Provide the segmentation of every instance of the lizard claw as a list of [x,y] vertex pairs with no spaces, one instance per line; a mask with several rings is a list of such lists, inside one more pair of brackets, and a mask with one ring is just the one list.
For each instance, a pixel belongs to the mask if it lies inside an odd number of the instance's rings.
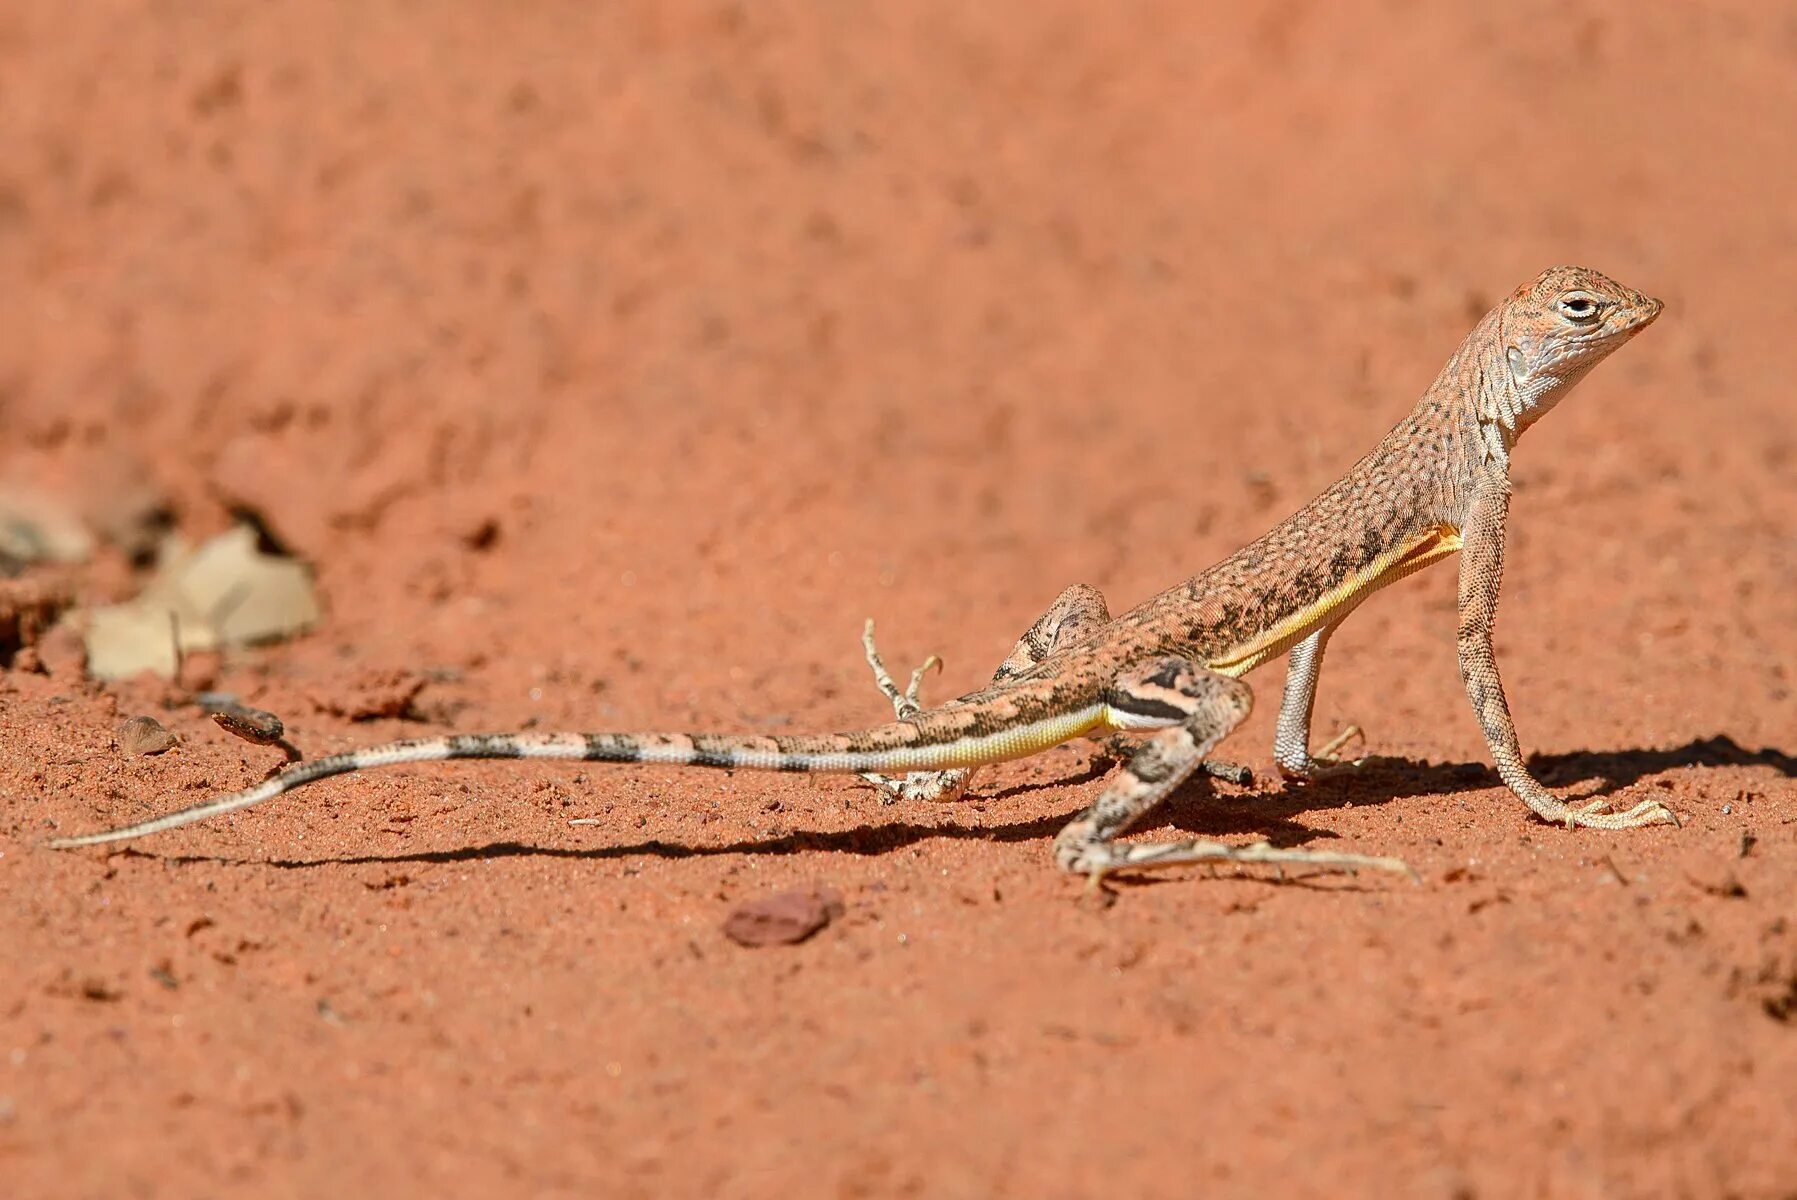
[[862,772],[859,777],[874,785],[878,795],[878,802],[883,806],[891,805],[903,797],[906,781],[903,777],[898,779],[872,772]]
[[1657,800],[1648,800],[1638,804],[1620,816],[1629,821],[1631,827],[1642,825],[1662,823],[1680,827],[1681,823],[1678,817],[1668,806]]
[[1403,760],[1381,755],[1369,755],[1350,760],[1312,758],[1304,767],[1296,767],[1286,764],[1279,764],[1280,775],[1285,779],[1292,782],[1313,783],[1351,776],[1367,769],[1396,764]]
[[1565,822],[1567,828],[1626,829],[1655,824],[1668,824],[1678,827],[1681,823],[1675,813],[1659,800],[1645,800],[1622,813],[1608,812],[1608,801],[1598,800],[1577,806],[1564,806],[1563,811],[1554,815]]

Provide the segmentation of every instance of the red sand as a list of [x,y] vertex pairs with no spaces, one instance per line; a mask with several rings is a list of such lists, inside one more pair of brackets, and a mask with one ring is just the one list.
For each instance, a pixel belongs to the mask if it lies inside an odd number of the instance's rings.
[[[1787,1196],[1797,1192],[1797,562],[1790,297],[1797,274],[1797,41],[1783,5],[1665,6],[1637,17],[1542,2],[1450,16],[1430,7],[1017,4],[169,4],[16,0],[0,10],[0,469],[104,513],[145,487],[201,537],[249,505],[316,567],[329,618],[296,642],[190,665],[182,687],[82,683],[64,645],[0,676],[0,1165],[8,1195],[1074,1195]],[[408,770],[334,782],[113,855],[37,851],[38,838],[144,817],[253,780],[279,756],[231,739],[181,700],[208,684],[280,713],[310,754],[425,732],[514,727],[820,730],[881,717],[856,639],[871,613],[895,666],[942,653],[937,698],[973,687],[1062,585],[1092,581],[1120,608],[1230,551],[1337,475],[1401,414],[1490,300],[1554,261],[1586,262],[1669,301],[1669,313],[1522,443],[1500,653],[1524,738],[1555,787],[1668,800],[1687,826],[1608,835],[1542,826],[1494,782],[1453,666],[1453,570],[1442,567],[1379,598],[1335,639],[1317,713],[1323,732],[1352,720],[1410,766],[1335,786],[1183,789],[1157,828],[1405,855],[1423,882],[1164,877],[1093,904],[1049,867],[1047,839],[1098,785],[1082,747],[1000,770],[965,804],[885,809],[853,781],[501,764]],[[847,914],[801,946],[744,950],[720,932],[736,904],[814,883],[843,893]],[[185,739],[159,758],[125,758],[111,730],[147,711]],[[1265,672],[1254,724],[1225,748],[1266,773],[1278,670]],[[400,671],[425,675],[412,720],[337,716],[382,706]],[[113,551],[75,577],[89,603],[136,586]]]

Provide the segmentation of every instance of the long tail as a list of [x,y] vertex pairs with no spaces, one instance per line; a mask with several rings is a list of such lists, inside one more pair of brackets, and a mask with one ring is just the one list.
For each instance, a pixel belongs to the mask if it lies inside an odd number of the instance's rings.
[[1102,705],[1094,703],[1070,713],[1027,719],[1014,703],[995,713],[990,705],[948,706],[902,721],[854,733],[816,736],[705,735],[666,733],[473,734],[395,742],[294,764],[259,785],[132,825],[45,842],[49,848],[63,849],[138,838],[259,804],[317,780],[376,767],[455,759],[549,759],[808,772],[900,772],[972,766],[1026,756],[1092,730],[1102,720]]

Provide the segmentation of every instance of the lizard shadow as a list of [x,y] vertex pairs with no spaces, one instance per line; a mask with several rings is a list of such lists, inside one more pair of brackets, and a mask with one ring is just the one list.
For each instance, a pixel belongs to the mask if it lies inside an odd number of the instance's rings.
[[[1410,759],[1384,759],[1353,775],[1246,796],[1224,795],[1188,784],[1168,800],[1174,827],[1198,835],[1259,832],[1273,845],[1297,845],[1280,837],[1307,828],[1290,819],[1308,811],[1350,804],[1371,806],[1418,796],[1444,796],[1503,787],[1496,770],[1483,762],[1431,763]],[[1551,755],[1532,755],[1527,762],[1532,773],[1546,786],[1571,792],[1567,798],[1581,802],[1613,795],[1648,777],[1683,768],[1730,766],[1767,766],[1787,777],[1797,777],[1797,757],[1771,746],[1750,751],[1725,734],[1670,747],[1575,751]]]
[[[1295,819],[1307,812],[1349,804],[1366,807],[1423,795],[1444,796],[1502,786],[1494,769],[1482,763],[1431,763],[1390,758],[1346,778],[1272,789],[1258,776],[1248,793],[1220,791],[1203,779],[1185,783],[1137,829],[1141,831],[1173,829],[1199,838],[1245,833],[1286,849],[1338,836]],[[800,830],[713,844],[689,844],[656,838],[617,845],[570,847],[503,841],[439,850],[308,859],[267,859],[264,865],[282,869],[405,863],[450,863],[513,857],[558,858],[597,861],[643,857],[678,859],[755,854],[784,855],[819,852],[877,857],[929,840],[980,840],[1003,844],[1053,839],[1078,809],[1004,823],[968,823],[949,814],[943,821],[872,821],[852,828],[826,832]],[[1773,747],[1750,751],[1723,734],[1672,748],[1577,752],[1531,757],[1530,766],[1545,783],[1562,788],[1597,779],[1600,787],[1580,794],[1586,799],[1618,791],[1648,776],[1679,768],[1742,765],[1766,765],[1788,777],[1797,777],[1797,758]],[[1093,783],[1109,774],[1110,764],[1101,757],[1068,775],[1016,784],[983,797],[983,803],[995,803],[1050,788],[1064,788]],[[243,862],[212,855],[161,856],[126,848],[121,853],[173,862]]]
[[1564,786],[1596,778],[1606,781],[1592,795],[1607,795],[1633,784],[1646,776],[1678,768],[1732,766],[1767,766],[1787,777],[1797,777],[1797,756],[1769,746],[1750,751],[1725,734],[1703,739],[1696,739],[1675,748],[1572,752],[1564,754],[1530,756],[1529,764],[1547,784]]

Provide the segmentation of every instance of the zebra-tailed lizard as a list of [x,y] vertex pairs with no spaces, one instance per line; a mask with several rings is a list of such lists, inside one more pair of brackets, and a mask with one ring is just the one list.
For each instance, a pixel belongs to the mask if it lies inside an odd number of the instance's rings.
[[1152,731],[1094,802],[1060,832],[1053,847],[1062,870],[1094,876],[1125,868],[1217,861],[1408,870],[1396,859],[1196,840],[1119,842],[1118,837],[1202,765],[1215,774],[1245,779],[1246,773],[1205,758],[1249,713],[1252,693],[1239,677],[1289,649],[1290,662],[1275,734],[1275,760],[1286,777],[1309,780],[1354,767],[1308,750],[1312,703],[1328,636],[1371,593],[1459,550],[1458,659],[1467,693],[1503,781],[1539,818],[1609,830],[1677,820],[1657,799],[1614,814],[1600,802],[1571,806],[1536,782],[1526,767],[1496,665],[1492,640],[1503,563],[1510,452],[1521,432],[1557,403],[1586,372],[1656,319],[1663,304],[1587,268],[1555,267],[1509,295],[1479,322],[1409,414],[1337,482],[1261,538],[1214,566],[1113,619],[1099,591],[1083,584],[1068,588],[1023,636],[985,689],[930,709],[916,701],[922,667],[902,692],[881,665],[869,627],[864,640],[877,683],[894,706],[896,721],[849,734],[780,736],[655,733],[472,734],[398,742],[298,763],[254,787],[141,823],[48,843],[66,848],[136,838],[250,806],[326,777],[386,765],[450,759],[531,758],[863,774],[881,787],[884,799],[945,799],[960,795],[979,766],[1030,755],[1079,736]]

